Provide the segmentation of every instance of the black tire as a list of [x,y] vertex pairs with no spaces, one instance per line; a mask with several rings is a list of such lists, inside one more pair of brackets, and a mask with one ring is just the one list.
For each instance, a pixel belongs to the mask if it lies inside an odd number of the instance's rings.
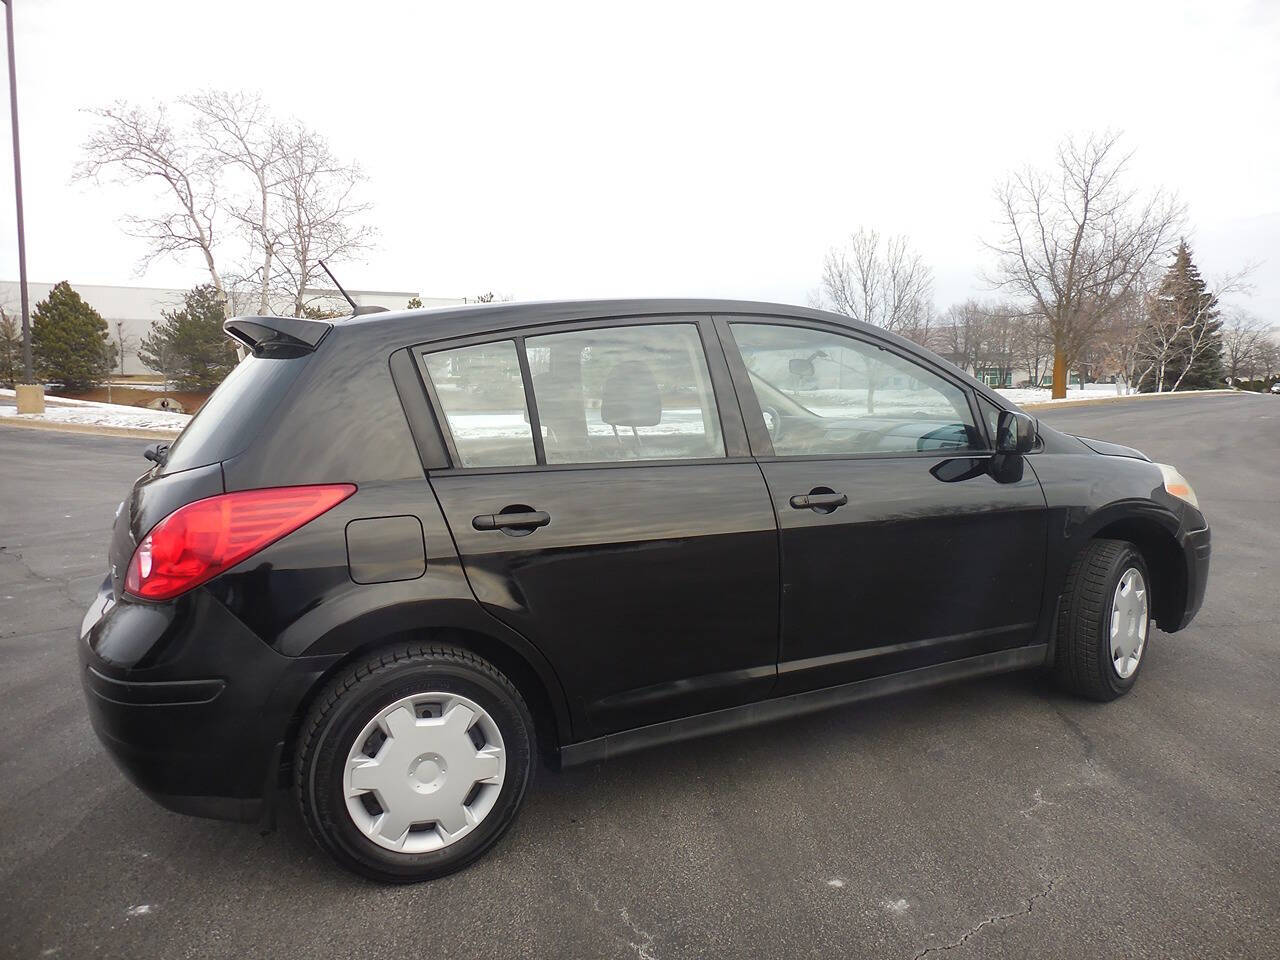
[[1139,571],[1148,590],[1147,647],[1150,642],[1151,579],[1141,554],[1133,544],[1126,541],[1100,539],[1091,541],[1078,554],[1070,567],[1060,602],[1056,627],[1055,659],[1053,669],[1055,680],[1063,689],[1097,701],[1110,701],[1126,693],[1135,683],[1145,658],[1141,657],[1134,672],[1125,679],[1116,671],[1111,653],[1110,624],[1112,598],[1121,576],[1132,567]]
[[[339,673],[320,694],[299,731],[294,767],[294,785],[298,803],[311,835],[341,866],[369,878],[385,882],[408,883],[440,877],[461,869],[483,855],[513,823],[531,777],[535,732],[530,712],[515,685],[492,665],[467,650],[443,645],[409,644],[388,648]],[[382,848],[359,831],[346,807],[342,780],[348,753],[361,730],[383,708],[401,698],[430,691],[460,694],[483,708],[500,728],[506,759],[506,773],[495,805],[472,831],[446,847],[425,853],[401,853]]]

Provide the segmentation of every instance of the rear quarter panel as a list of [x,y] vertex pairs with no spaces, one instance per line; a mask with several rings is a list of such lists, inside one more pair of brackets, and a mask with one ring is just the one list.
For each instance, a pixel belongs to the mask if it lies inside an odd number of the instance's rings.
[[[427,479],[389,369],[389,356],[401,345],[367,324],[346,329],[339,323],[329,334],[290,393],[273,412],[272,421],[240,455],[221,464],[226,491],[297,484],[352,482],[358,492],[330,511],[210,583],[207,588],[276,651],[290,657],[346,654],[394,637],[425,637],[432,626],[478,631],[516,651],[541,677],[560,723],[568,723],[557,673],[539,649],[481,609],[463,574],[454,543]],[[351,521],[382,517],[416,517],[423,529],[425,572],[416,578],[380,583],[355,583],[350,574],[345,530]]]

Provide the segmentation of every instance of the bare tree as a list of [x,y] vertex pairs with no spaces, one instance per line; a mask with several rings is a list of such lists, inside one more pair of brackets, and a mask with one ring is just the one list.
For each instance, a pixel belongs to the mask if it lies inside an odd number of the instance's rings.
[[983,304],[981,316],[981,334],[976,365],[978,369],[998,371],[1002,377],[1013,365],[1014,347],[1019,325],[1022,321],[1017,309],[1010,304],[1001,302]]
[[825,307],[848,317],[884,328],[920,343],[928,341],[933,313],[932,296],[932,272],[904,235],[883,240],[878,231],[862,227],[850,237],[847,246],[832,248],[827,254],[823,270],[822,289]]
[[268,230],[277,238],[275,282],[279,292],[290,301],[294,316],[303,316],[313,296],[308,293],[313,281],[321,277],[320,258],[328,261],[359,256],[372,244],[374,229],[357,221],[369,208],[369,204],[356,201],[353,194],[365,178],[356,164],[342,162],[334,156],[325,138],[297,123],[280,130],[281,150],[275,186],[271,190],[271,220]]
[[215,289],[221,292],[223,287],[216,260],[220,216],[217,160],[194,147],[186,131],[173,129],[164,105],[151,110],[119,103],[92,112],[102,123],[82,145],[86,158],[77,167],[73,179],[100,182],[104,175],[113,174],[118,182],[155,184],[168,205],[168,213],[152,216],[130,215],[125,218],[129,232],[148,241],[149,251],[141,267],[162,256],[175,256],[191,250],[200,251]]
[[256,277],[259,314],[269,314],[273,264],[280,241],[272,229],[272,195],[279,185],[284,137],[258,93],[207,91],[180,99],[196,114],[195,130],[208,154],[224,165],[233,167],[247,178],[249,189],[241,200],[228,202],[229,212],[249,235],[261,258],[253,273]]
[[1116,308],[1098,337],[1104,359],[1118,376],[1120,392],[1130,392],[1136,388],[1150,316],[1149,310],[1151,281],[1146,276],[1138,278],[1128,291],[1117,301]]
[[1146,300],[1147,321],[1141,332],[1137,352],[1144,360],[1145,365],[1134,381],[1135,385],[1145,384],[1150,377],[1155,392],[1176,391],[1198,359],[1215,341],[1218,335],[1218,323],[1209,321],[1217,314],[1225,296],[1248,293],[1252,288],[1247,279],[1255,267],[1249,265],[1234,272],[1221,275],[1207,285],[1205,295],[1190,299],[1187,310],[1159,309],[1155,293],[1149,293]]
[[959,304],[953,304],[942,314],[935,328],[929,345],[966,373],[975,372],[981,347],[985,314],[983,306],[976,300],[971,299]]
[[1280,371],[1280,343],[1277,339],[1277,334],[1274,328],[1272,332],[1259,346],[1256,353],[1256,370],[1264,380],[1269,381]]
[[1246,377],[1251,379],[1257,370],[1260,352],[1273,334],[1271,328],[1258,317],[1242,309],[1234,309],[1228,315],[1221,330],[1223,360],[1229,382]]
[[[370,206],[353,198],[363,178],[357,166],[337,159],[324,138],[299,122],[279,124],[258,94],[208,91],[181,98],[178,103],[190,124],[174,125],[164,105],[150,110],[122,103],[93,112],[103,122],[84,144],[85,157],[75,176],[93,180],[113,171],[121,182],[163,184],[162,194],[170,212],[162,216],[129,218],[132,231],[150,240],[150,252],[144,265],[156,256],[201,250],[219,298],[238,312],[247,305],[246,295],[252,287],[258,312],[269,313],[283,300],[286,310],[300,317],[314,297],[307,291],[319,277],[318,259],[339,260],[359,255],[372,241],[373,229],[358,222]],[[222,251],[229,238],[242,240],[231,257]]]
[[997,256],[994,283],[1025,301],[1029,309],[1045,317],[1053,343],[1053,397],[1064,397],[1068,370],[1088,343],[1109,320],[1123,297],[1154,260],[1166,253],[1174,242],[1184,215],[1184,206],[1160,190],[1144,200],[1122,183],[1129,156],[1119,152],[1117,134],[1092,135],[1081,144],[1069,139],[1059,148],[1056,168],[1051,174],[1029,168],[1016,173],[996,188],[1003,234],[987,247]]
[[125,359],[126,353],[132,351],[138,344],[137,338],[124,332],[124,321],[115,321],[116,335],[117,358],[119,362],[119,372],[121,376],[125,376]]

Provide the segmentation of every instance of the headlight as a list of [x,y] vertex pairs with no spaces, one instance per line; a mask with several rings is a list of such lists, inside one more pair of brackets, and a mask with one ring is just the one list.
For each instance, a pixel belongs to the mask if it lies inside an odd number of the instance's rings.
[[1195,492],[1187,479],[1174,467],[1168,464],[1156,463],[1162,473],[1166,492],[1187,502],[1198,510],[1198,502]]

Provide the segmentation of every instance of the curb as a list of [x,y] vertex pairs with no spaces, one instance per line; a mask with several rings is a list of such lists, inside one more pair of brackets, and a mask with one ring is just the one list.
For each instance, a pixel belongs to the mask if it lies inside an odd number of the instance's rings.
[[1191,398],[1215,396],[1263,395],[1241,390],[1217,389],[1211,390],[1139,394],[1075,400],[1065,400],[1019,404],[1022,409],[1042,412],[1080,407],[1110,405],[1120,402],[1135,401],[1167,400],[1173,398]]
[[140,439],[148,439],[171,440],[177,436],[179,431],[139,428],[115,427],[104,425],[71,423],[55,421],[36,421],[15,417],[0,415],[0,425],[31,429],[94,435]]

